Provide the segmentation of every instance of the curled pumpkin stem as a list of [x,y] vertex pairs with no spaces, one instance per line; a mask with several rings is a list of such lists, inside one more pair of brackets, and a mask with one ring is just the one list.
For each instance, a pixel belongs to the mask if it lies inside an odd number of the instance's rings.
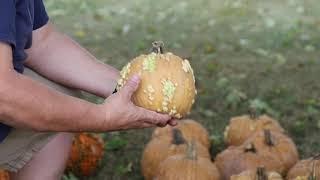
[[155,41],[152,43],[152,47],[151,51],[158,54],[163,54],[164,52],[164,43],[161,41]]
[[244,152],[249,152],[256,153],[256,149],[253,143],[250,143],[245,147]]
[[263,167],[258,167],[256,172],[257,178],[257,180],[268,180],[268,179],[265,168]]
[[272,135],[270,130],[266,129],[264,131],[265,143],[269,146],[274,146],[275,144],[272,138]]

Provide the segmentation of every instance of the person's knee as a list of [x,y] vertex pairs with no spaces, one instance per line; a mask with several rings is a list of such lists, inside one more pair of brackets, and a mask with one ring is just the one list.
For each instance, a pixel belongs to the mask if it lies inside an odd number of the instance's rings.
[[42,179],[51,180],[60,180],[63,175],[69,156],[70,151],[72,143],[73,134],[69,133],[59,133],[56,137],[51,140],[41,151],[36,154],[28,164],[16,173],[11,174],[13,180],[44,180]]

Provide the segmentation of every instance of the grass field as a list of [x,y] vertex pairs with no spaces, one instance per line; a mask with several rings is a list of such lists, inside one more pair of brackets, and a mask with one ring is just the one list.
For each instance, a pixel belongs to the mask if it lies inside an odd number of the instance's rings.
[[[86,0],[46,0],[47,8],[52,20],[61,30],[74,38],[102,61],[120,69],[124,65],[131,59],[139,54],[148,52],[151,42],[155,40],[163,40],[166,45],[166,49],[190,60],[195,72],[199,94],[190,117],[206,125],[214,142],[213,155],[220,151],[223,147],[223,131],[230,117],[247,113],[250,106],[254,107],[261,113],[266,113],[278,119],[297,144],[302,157],[309,156],[320,151],[319,131],[320,126],[320,3],[316,0],[282,0],[257,1],[253,0],[200,0],[178,1],[164,0],[160,1],[138,0],[134,1],[126,0],[119,1],[115,0]],[[107,142],[105,159],[99,173],[90,179],[108,179],[112,180],[129,179],[135,180],[142,179],[139,163],[143,147],[149,139],[151,130],[137,130],[132,131],[108,133],[105,135]],[[101,102],[99,98],[87,94],[87,100]]]

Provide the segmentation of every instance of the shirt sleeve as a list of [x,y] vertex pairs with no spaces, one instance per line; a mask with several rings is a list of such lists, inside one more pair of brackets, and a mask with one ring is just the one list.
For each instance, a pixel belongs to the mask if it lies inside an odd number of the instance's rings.
[[43,26],[48,23],[49,18],[44,5],[43,0],[34,0],[34,19],[33,30],[35,30],[42,27]]
[[14,47],[15,47],[16,42],[15,37],[16,32],[15,23],[16,10],[15,7],[15,1],[11,0],[0,0],[0,41],[3,42],[7,43]]

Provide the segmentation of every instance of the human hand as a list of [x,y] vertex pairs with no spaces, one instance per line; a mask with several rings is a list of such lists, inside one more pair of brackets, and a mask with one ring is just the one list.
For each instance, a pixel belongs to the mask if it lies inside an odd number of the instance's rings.
[[156,126],[164,127],[168,124],[175,126],[178,122],[168,115],[162,114],[139,107],[133,104],[131,100],[132,95],[137,89],[140,82],[139,76],[134,76],[128,80],[124,87],[118,92],[114,94],[107,98],[101,106],[105,109],[106,115],[106,120],[104,126],[109,128],[113,130],[120,130],[131,129],[146,128]]

